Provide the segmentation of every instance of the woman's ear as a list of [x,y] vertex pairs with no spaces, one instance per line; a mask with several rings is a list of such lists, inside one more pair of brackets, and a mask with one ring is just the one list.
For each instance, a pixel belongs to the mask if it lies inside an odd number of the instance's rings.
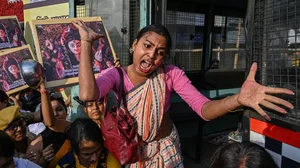
[[132,49],[131,47],[132,51],[133,52],[134,52],[138,41],[136,40],[138,39],[135,39],[132,45]]

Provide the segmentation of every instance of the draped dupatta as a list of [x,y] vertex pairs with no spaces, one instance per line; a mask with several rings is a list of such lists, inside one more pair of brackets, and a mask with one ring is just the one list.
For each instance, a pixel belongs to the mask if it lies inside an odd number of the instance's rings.
[[143,141],[147,142],[151,142],[155,137],[158,133],[163,116],[165,103],[165,90],[166,86],[165,81],[165,74],[163,68],[159,68],[154,71],[147,81],[135,87],[127,93],[127,107],[131,115],[135,118],[136,124],[136,129],[138,133],[141,137]]

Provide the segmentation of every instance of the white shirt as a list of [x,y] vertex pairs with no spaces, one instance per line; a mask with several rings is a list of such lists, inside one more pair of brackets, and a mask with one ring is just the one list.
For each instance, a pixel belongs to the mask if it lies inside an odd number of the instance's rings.
[[38,122],[40,123],[36,123],[28,125],[28,131],[35,134],[36,135],[38,135],[46,129],[46,127],[43,122]]

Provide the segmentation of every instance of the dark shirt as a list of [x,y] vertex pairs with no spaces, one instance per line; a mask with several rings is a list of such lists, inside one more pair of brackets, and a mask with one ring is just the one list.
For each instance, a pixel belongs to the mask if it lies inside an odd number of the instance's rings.
[[44,149],[48,146],[52,144],[53,144],[53,146],[55,153],[57,153],[64,143],[66,139],[65,138],[64,133],[56,132],[52,130],[47,127],[46,128],[41,134],[41,135],[43,139],[43,149]]

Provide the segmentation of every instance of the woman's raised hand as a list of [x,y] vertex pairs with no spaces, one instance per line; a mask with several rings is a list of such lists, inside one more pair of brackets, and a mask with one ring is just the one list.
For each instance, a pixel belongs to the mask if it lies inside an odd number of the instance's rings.
[[287,101],[270,94],[285,94],[294,95],[294,93],[290,90],[282,88],[277,88],[264,86],[259,84],[255,81],[255,77],[257,69],[257,63],[253,63],[251,67],[250,72],[246,80],[242,86],[241,90],[238,96],[238,101],[241,105],[253,108],[255,110],[266,119],[270,121],[270,118],[264,111],[260,106],[261,105],[281,113],[287,113],[286,110],[278,106],[279,105],[283,105],[291,109],[295,107],[291,104],[291,103]]
[[98,34],[95,32],[90,28],[86,26],[84,22],[80,20],[77,20],[72,22],[73,24],[79,31],[80,36],[82,41],[87,41],[91,43],[96,40],[100,38],[104,38],[105,36],[102,34]]

